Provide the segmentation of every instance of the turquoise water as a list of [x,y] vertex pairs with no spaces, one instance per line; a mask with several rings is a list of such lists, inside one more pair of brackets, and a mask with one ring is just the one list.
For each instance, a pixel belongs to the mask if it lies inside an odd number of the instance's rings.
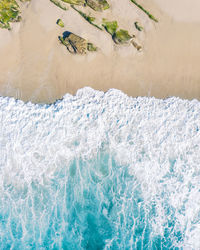
[[116,90],[111,90],[106,93],[95,91],[89,88],[85,88],[78,91],[77,96],[66,95],[63,99],[51,105],[36,105],[8,98],[0,98],[0,249],[200,249],[200,104],[197,100],[189,101],[173,98],[162,100],[151,98],[131,98]]

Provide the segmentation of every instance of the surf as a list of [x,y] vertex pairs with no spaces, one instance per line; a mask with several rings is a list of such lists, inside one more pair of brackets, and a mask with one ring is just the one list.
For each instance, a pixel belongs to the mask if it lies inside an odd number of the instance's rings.
[[75,96],[67,94],[61,99],[52,104],[32,104],[6,97],[0,97],[0,219],[0,246],[4,249],[46,249],[108,249],[198,249],[200,245],[199,235],[200,231],[199,189],[200,177],[199,167],[200,157],[200,112],[200,102],[196,100],[191,101],[173,97],[165,99],[160,99],[144,97],[132,98],[113,88],[106,93],[88,88],[79,89]]

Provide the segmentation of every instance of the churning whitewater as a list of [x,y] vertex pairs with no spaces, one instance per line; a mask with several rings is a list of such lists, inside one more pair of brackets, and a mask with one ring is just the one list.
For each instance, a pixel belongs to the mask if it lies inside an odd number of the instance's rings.
[[200,249],[200,103],[196,100],[188,101],[173,97],[163,100],[148,97],[132,98],[117,90],[111,90],[106,93],[87,88],[78,91],[75,96],[67,94],[64,98],[50,105],[44,105],[28,103],[5,97],[0,97],[0,249],[183,249]]

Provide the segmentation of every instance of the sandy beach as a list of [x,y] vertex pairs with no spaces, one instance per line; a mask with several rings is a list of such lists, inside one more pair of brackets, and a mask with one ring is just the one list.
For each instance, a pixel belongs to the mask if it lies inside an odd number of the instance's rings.
[[[113,0],[108,1],[112,8],[98,14],[98,18],[105,18],[118,21],[120,28],[127,29],[131,34],[135,34],[138,42],[142,47],[142,52],[137,51],[132,45],[118,45],[113,42],[111,37],[107,32],[99,30],[86,21],[75,11],[71,7],[66,12],[57,7],[48,0],[34,0],[22,5],[22,21],[18,23],[12,23],[12,30],[0,29],[0,96],[11,96],[26,101],[51,103],[68,93],[76,94],[77,89],[87,86],[100,90],[106,91],[111,88],[117,88],[131,96],[154,96],[158,98],[165,98],[171,96],[176,96],[189,99],[195,98],[200,100],[200,72],[199,68],[200,56],[200,48],[199,44],[200,38],[200,17],[199,13],[200,5],[199,0],[142,0],[138,1],[158,19],[158,23],[153,22],[148,16],[128,0],[119,1]],[[88,40],[98,47],[98,51],[84,55],[74,55],[69,53],[66,48],[57,39],[65,31],[70,31]],[[133,24],[136,20],[144,27],[143,31],[138,31]],[[66,27],[62,28],[55,23],[61,17]]]

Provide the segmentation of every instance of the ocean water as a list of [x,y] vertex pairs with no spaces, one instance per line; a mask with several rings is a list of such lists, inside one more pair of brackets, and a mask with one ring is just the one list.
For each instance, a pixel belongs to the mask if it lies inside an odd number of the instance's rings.
[[175,97],[162,100],[147,97],[133,98],[127,96],[121,92],[113,89],[105,93],[88,88],[83,88],[74,96],[67,94],[64,98],[50,105],[43,105],[27,103],[11,98],[0,97],[0,249],[183,249],[200,249],[200,104],[197,100],[187,101]]

